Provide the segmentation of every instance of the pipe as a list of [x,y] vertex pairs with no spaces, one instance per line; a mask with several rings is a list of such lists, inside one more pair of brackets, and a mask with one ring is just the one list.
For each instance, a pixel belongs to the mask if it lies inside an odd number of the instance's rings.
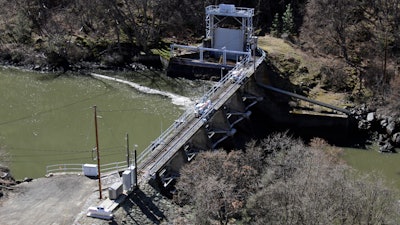
[[274,91],[275,92],[293,97],[299,99],[312,103],[318,105],[347,114],[347,115],[351,115],[352,113],[348,110],[341,108],[325,103],[315,100],[310,99],[300,95],[293,93],[277,88],[257,82],[258,85],[268,90]]

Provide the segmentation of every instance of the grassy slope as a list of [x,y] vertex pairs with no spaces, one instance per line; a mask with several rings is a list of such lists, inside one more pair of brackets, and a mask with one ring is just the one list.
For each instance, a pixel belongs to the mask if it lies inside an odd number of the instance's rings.
[[[309,92],[308,97],[320,101],[337,106],[342,107],[349,105],[345,93],[340,93],[328,91],[321,88],[320,75],[320,70],[323,65],[328,65],[333,59],[312,56],[299,48],[281,39],[276,38],[266,35],[268,36],[259,37],[258,42],[259,47],[260,47],[268,53],[269,57],[273,63],[282,73],[287,74],[291,82],[295,84],[303,84],[309,87],[315,85]],[[287,67],[287,62],[292,62],[294,61],[296,65]],[[306,68],[306,72],[300,72],[303,69]],[[287,71],[289,67],[289,72]]]

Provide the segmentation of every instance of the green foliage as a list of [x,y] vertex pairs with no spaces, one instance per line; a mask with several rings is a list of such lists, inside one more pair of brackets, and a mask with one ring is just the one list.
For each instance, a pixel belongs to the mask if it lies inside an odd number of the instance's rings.
[[295,35],[295,27],[293,11],[293,10],[290,3],[286,7],[286,9],[282,17],[282,32],[288,35]]
[[274,17],[274,19],[272,23],[270,32],[272,36],[277,37],[279,37],[281,33],[281,24],[279,18],[279,13],[276,13]]
[[270,29],[271,35],[275,37],[280,37],[282,33],[283,34],[290,35],[295,35],[295,27],[293,9],[289,3],[286,7],[286,9],[281,18],[279,17],[279,13],[276,13],[272,22],[271,28]]

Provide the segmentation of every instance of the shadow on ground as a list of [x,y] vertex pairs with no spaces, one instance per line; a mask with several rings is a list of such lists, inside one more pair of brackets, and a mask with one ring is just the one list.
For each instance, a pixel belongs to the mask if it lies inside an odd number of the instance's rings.
[[[135,210],[140,210],[140,213],[144,216],[150,221],[154,224],[160,224],[162,220],[166,218],[164,214],[158,207],[155,203],[160,196],[149,196],[140,189],[136,189],[130,194],[126,200],[124,205],[122,206],[129,218],[136,224],[142,224],[144,221],[139,221],[139,217],[138,219]],[[138,209],[132,209],[136,207]],[[131,215],[135,213],[135,216]]]

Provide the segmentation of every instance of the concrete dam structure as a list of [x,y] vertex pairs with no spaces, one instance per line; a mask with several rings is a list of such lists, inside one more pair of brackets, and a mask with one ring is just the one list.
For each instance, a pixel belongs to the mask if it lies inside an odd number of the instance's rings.
[[[193,106],[179,118],[138,157],[138,176],[141,181],[149,182],[155,187],[166,193],[172,188],[174,183],[179,176],[182,166],[194,159],[199,152],[222,148],[231,149],[242,149],[246,141],[256,138],[261,138],[269,131],[301,130],[302,135],[313,137],[317,135],[335,141],[345,139],[353,126],[353,121],[348,110],[310,99],[305,97],[277,87],[275,83],[266,60],[267,56],[265,52],[257,47],[257,37],[253,36],[252,18],[254,14],[254,9],[243,8],[222,4],[218,6],[207,6],[206,11],[206,39],[201,46],[194,46],[172,45],[170,67],[173,72],[183,70],[187,72],[202,70],[209,73],[221,71],[220,80]],[[305,101],[326,108],[325,113],[311,114],[295,111],[290,105],[290,101]],[[220,26],[227,17],[233,17],[236,25],[229,24],[229,29]],[[179,55],[177,49],[182,49]]]
[[[158,188],[165,191],[170,189],[175,180],[179,177],[179,172],[182,166],[194,159],[199,152],[222,148],[231,149],[237,149],[243,147],[243,141],[255,138],[260,130],[267,129],[274,130],[301,129],[305,135],[309,130],[311,136],[314,130],[322,137],[332,136],[339,140],[347,137],[347,132],[351,132],[352,122],[349,111],[304,97],[275,87],[268,81],[267,66],[264,60],[266,56],[262,50],[258,50],[260,55],[253,60],[249,58],[239,64],[226,75],[194,106],[185,113],[162,135],[139,157],[139,171],[142,178]],[[292,99],[297,99],[319,105],[328,109],[331,113],[308,114],[292,112],[287,103]],[[316,130],[326,131],[326,135],[322,132]]]

